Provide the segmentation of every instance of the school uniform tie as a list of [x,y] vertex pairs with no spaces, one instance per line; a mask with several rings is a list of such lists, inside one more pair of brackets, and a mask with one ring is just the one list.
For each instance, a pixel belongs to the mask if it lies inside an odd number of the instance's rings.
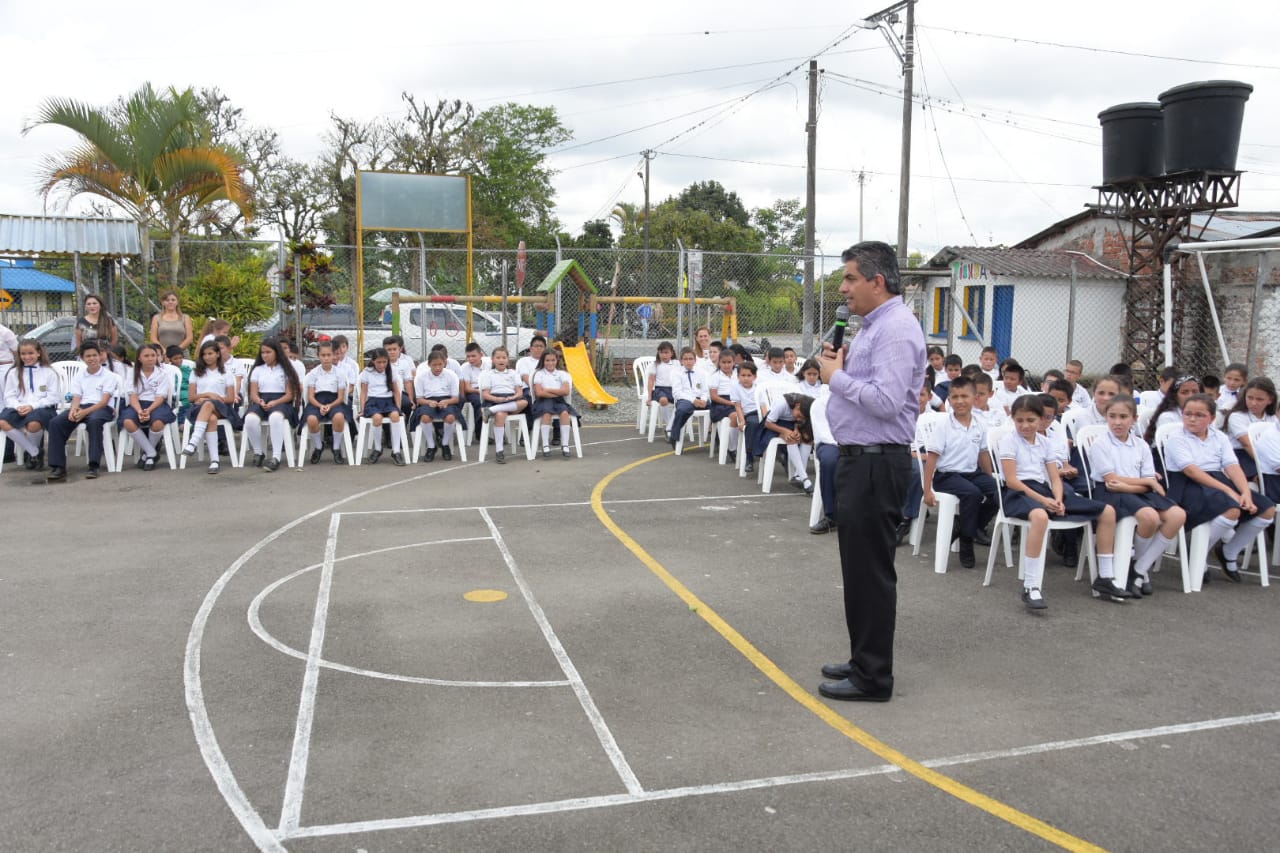
[[687,380],[691,389],[693,388],[693,375],[694,371],[688,369],[687,374]]
[[34,366],[28,366],[28,378],[27,387],[29,392],[35,392]]

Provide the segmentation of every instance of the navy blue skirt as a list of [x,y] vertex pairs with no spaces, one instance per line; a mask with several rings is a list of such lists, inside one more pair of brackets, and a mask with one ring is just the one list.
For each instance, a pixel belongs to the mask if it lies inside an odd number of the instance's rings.
[[[765,453],[769,443],[772,439],[780,437],[777,433],[767,428],[762,421],[756,436],[755,444],[752,450],[753,457],[762,457]],[[795,424],[793,420],[780,419],[773,422],[777,425],[787,430],[795,430]]]
[[563,412],[568,412],[573,418],[579,415],[565,397],[554,397],[552,398],[539,398],[532,405],[532,411],[535,418],[539,418],[546,414],[557,415]]
[[[159,422],[165,424],[174,423],[177,418],[167,401],[162,403],[152,411],[150,422]],[[125,421],[130,420],[142,426],[138,413],[132,406],[124,406],[118,418],[118,426],[123,427]],[[144,408],[154,401],[139,400]]]
[[369,398],[365,403],[361,417],[372,418],[375,414],[384,415],[389,415],[399,412],[398,408],[393,397],[378,397],[374,398]]
[[1239,463],[1247,478],[1251,480],[1257,475],[1257,470],[1256,463],[1252,455],[1247,450],[1242,447],[1234,450],[1236,456]]
[[[442,409],[423,406],[419,406],[414,409],[410,417],[409,428],[411,432],[416,429],[422,418],[427,417],[433,422],[443,423],[449,415],[453,415],[460,428],[465,429],[465,421],[462,415],[460,404],[452,404]],[[449,398],[447,396],[426,398],[438,402]]]
[[[350,423],[352,416],[351,407],[345,403],[331,409],[327,415],[322,415],[318,406],[309,404],[304,408],[302,418],[303,424],[311,417],[316,417],[318,421],[331,420],[340,413]],[[340,396],[335,392],[315,392],[314,397],[322,405],[329,405],[337,401]]]
[[[1079,521],[1095,519],[1105,511],[1106,503],[1080,496],[1068,485],[1063,483],[1063,501],[1066,512],[1065,516],[1050,516],[1050,520],[1063,521]],[[1044,508],[1022,492],[1014,492],[1006,488],[1003,497],[1004,514],[1011,518],[1028,519],[1031,511]],[[1023,481],[1023,485],[1045,497],[1052,498],[1052,490],[1048,483],[1041,481]]]
[[1105,485],[1095,481],[1095,493],[1096,499],[1112,506],[1118,520],[1133,516],[1141,509],[1149,507],[1160,512],[1176,506],[1175,502],[1168,497],[1151,491],[1140,494],[1116,492],[1109,491]]
[[[298,426],[298,413],[296,405],[291,404],[274,407],[269,411],[264,409],[256,403],[250,405],[245,414],[256,414],[264,421],[268,420],[270,413],[281,413],[294,429]],[[259,393],[259,397],[266,402],[270,402],[285,397],[285,392]]]
[[670,386],[659,386],[655,385],[651,394],[651,401],[658,402],[660,398],[665,397],[669,402],[674,402],[674,395]]
[[716,423],[732,414],[736,408],[733,404],[723,404],[712,402],[710,405],[710,419],[712,423]]
[[[1168,495],[1187,512],[1186,526],[1188,530],[1207,522],[1231,509],[1240,509],[1239,504],[1223,491],[1196,483],[1180,472],[1169,472]],[[1252,497],[1258,511],[1262,512],[1275,505],[1274,501],[1264,494],[1255,492]],[[1216,480],[1235,490],[1234,486],[1223,472],[1216,471],[1207,473]],[[1248,514],[1241,510],[1240,520],[1246,520],[1256,514]]]
[[[210,401],[219,420],[228,420],[238,427],[239,418],[238,413],[234,412],[230,405],[221,400]],[[187,414],[187,420],[193,423],[197,421],[199,413],[204,408],[204,403],[192,404]]]
[[26,416],[19,415],[16,409],[10,408],[0,410],[0,420],[5,422],[15,429],[20,428],[33,421],[40,423],[41,427],[46,429],[56,414],[55,406],[34,407]]

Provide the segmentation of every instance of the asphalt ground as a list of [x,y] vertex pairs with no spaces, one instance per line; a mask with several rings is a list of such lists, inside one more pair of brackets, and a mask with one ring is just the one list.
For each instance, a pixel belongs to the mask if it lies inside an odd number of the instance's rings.
[[769,496],[694,450],[676,459],[626,425],[584,429],[585,458],[544,460],[339,468],[327,462],[304,470],[132,471],[85,482],[75,462],[67,485],[33,485],[31,473],[7,466],[0,478],[4,522],[0,563],[0,848],[18,850],[819,850],[1274,850],[1280,720],[1276,592],[1252,578],[1185,596],[1173,562],[1155,577],[1155,597],[1126,605],[1095,601],[1070,569],[1049,566],[1044,616],[1022,609],[1014,570],[998,566],[992,587],[981,587],[981,569],[933,574],[931,538],[918,558],[900,548],[896,693],[887,705],[842,704],[817,698],[818,666],[847,656],[835,537],[807,533],[808,498],[783,483]]

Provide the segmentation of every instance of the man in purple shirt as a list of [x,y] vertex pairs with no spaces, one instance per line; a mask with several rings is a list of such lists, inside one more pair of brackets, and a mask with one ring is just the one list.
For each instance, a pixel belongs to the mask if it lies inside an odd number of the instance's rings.
[[836,510],[846,617],[851,652],[848,663],[823,665],[822,674],[833,681],[820,683],[819,692],[829,698],[854,701],[889,701],[893,686],[892,660],[896,613],[895,533],[910,480],[912,460],[907,449],[913,438],[927,359],[922,328],[901,297],[902,289],[895,250],[885,243],[868,241],[854,245],[844,252],[845,272],[840,289],[853,313],[862,318],[862,327],[844,353],[825,343],[820,363],[822,379],[831,388],[826,416],[840,452],[836,473]]

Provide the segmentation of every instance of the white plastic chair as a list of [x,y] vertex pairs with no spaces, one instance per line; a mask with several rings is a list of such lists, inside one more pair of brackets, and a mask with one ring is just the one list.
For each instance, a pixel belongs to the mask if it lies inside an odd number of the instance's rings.
[[[1256,423],[1250,424],[1247,431],[1250,445],[1250,452],[1257,465],[1258,457],[1255,450],[1257,443],[1266,430],[1278,428],[1273,421],[1263,421]],[[1260,574],[1262,585],[1269,586],[1269,574],[1265,559],[1266,551],[1263,547],[1259,555]],[[1273,548],[1270,558],[1270,565],[1280,565],[1280,535],[1273,533]],[[1262,468],[1258,464],[1258,473],[1254,487],[1265,495],[1265,485]],[[1248,565],[1251,556],[1252,544],[1244,551],[1241,566]],[[1270,529],[1276,530],[1274,523]]]
[[682,455],[686,433],[693,440],[697,441],[697,433],[700,428],[703,443],[708,443],[708,437],[711,432],[710,423],[710,413],[709,409],[696,410],[686,423],[679,437],[674,451],[676,456]]
[[[1212,519],[1192,529],[1189,541],[1185,527],[1179,531],[1178,544],[1182,567],[1184,593],[1201,592],[1209,554],[1209,538]],[[1180,423],[1170,423],[1157,428],[1155,439],[1156,449],[1167,473],[1168,469],[1165,453],[1165,447],[1170,436],[1184,426]],[[1260,574],[1262,586],[1269,586],[1269,577],[1265,558],[1260,557],[1261,570]],[[1256,541],[1261,555],[1266,555],[1265,531],[1260,531]]]
[[[242,454],[237,446],[234,425],[227,418],[219,418],[218,424],[223,433],[227,446],[229,462],[233,468],[241,467]],[[181,442],[183,448],[190,442],[193,428],[192,422],[184,418]],[[202,441],[197,443],[197,460],[203,461],[205,454],[205,443]],[[183,454],[178,457],[178,470],[184,470],[187,466],[188,455]]]
[[1061,416],[1061,424],[1067,431],[1067,436],[1074,444],[1078,430],[1084,426],[1089,425],[1088,420],[1091,416],[1088,408],[1082,407],[1078,408],[1074,407],[1069,409]]
[[[300,424],[296,458],[296,464],[299,469],[303,468],[310,450],[310,434],[304,419]],[[345,425],[341,435],[345,457],[349,466],[355,465],[353,446],[349,429]],[[333,430],[331,418],[321,419],[321,434],[323,439],[324,426],[328,425]]]
[[[945,574],[953,544],[958,552],[958,543],[951,542],[955,518],[959,511],[960,501],[956,495],[934,490],[937,506],[931,509],[922,499],[919,513],[912,527],[910,541],[913,547],[912,556],[918,556],[921,547],[926,516],[930,511],[937,516],[935,543],[934,573]],[[917,419],[914,448],[918,453],[916,460],[917,468],[923,486],[925,467],[924,460],[925,446],[934,431],[941,422],[951,416],[945,412],[927,412]]]
[[632,371],[638,400],[636,425],[639,433],[644,435],[650,409],[649,402],[646,397],[647,372],[656,360],[654,356],[643,356],[633,360]]
[[[179,433],[176,421],[166,424],[161,434],[163,441],[163,450],[170,469],[174,471],[178,470],[177,456],[181,449],[179,445]],[[117,452],[116,469],[122,470],[125,457],[139,450],[139,446],[132,440],[131,434],[126,430],[120,429]],[[138,429],[147,429],[149,436],[154,438],[154,433],[150,432],[149,427],[140,425]]]
[[[505,425],[511,440],[511,447],[514,452],[523,442],[526,458],[530,461],[534,460],[536,451],[524,412],[509,413]],[[483,423],[481,430],[479,448],[477,459],[481,463],[485,461],[489,444],[490,430],[494,420],[491,418]],[[577,430],[576,419],[574,419],[575,443],[580,447]],[[510,430],[514,423],[515,431]]]
[[[1116,579],[1123,584],[1127,580],[1137,526],[1137,517],[1132,516],[1117,520],[1113,553],[1113,563]],[[1096,441],[1106,435],[1108,428],[1101,424],[1089,424],[1081,427],[1075,437],[1075,442],[1080,451],[1083,475],[1087,484],[1090,498],[1092,498],[1093,480],[1091,474],[1091,450]],[[1160,567],[1158,560],[1153,569],[1158,571]],[[1080,567],[1077,571],[1077,581],[1081,578]]]
[[[285,462],[286,467],[297,467],[297,458],[292,438],[287,434],[284,442]],[[264,452],[270,450],[269,424],[267,419],[263,419],[260,423],[259,428]],[[238,464],[234,467],[243,467],[250,443],[247,435],[242,431]],[[289,429],[287,419],[285,428]]]
[[[373,429],[381,429],[381,427],[374,427],[372,417],[359,417],[357,421],[357,434],[355,443],[353,464],[357,466],[363,464],[363,459],[366,449],[372,449]],[[398,450],[407,460],[410,454],[410,447],[407,429],[402,429],[400,446]],[[403,426],[407,427],[407,420],[402,418],[401,422]]]
[[1139,406],[1135,429],[1139,436],[1144,436],[1151,419],[1157,408],[1153,406]]
[[[995,519],[992,536],[993,544],[989,550],[987,571],[982,586],[989,586],[992,579],[996,555],[995,538],[1001,534],[1004,538],[1006,566],[1012,567],[1011,550],[1009,536],[1012,527],[1021,528],[1021,540],[1024,544],[1030,533],[1031,521],[1005,516],[1003,504],[1003,492],[1004,482],[1003,469],[997,454],[997,448],[999,441],[1014,431],[1012,424],[987,430],[988,452],[997,481],[999,509]],[[1082,530],[1086,557],[1090,565],[1090,577],[1096,577],[1096,557],[1091,520],[1073,521],[1055,519],[1051,517],[1044,536],[1039,557],[1043,561],[1047,552],[1051,532],[1070,530]],[[1020,547],[1018,576],[1021,580],[1025,575],[1025,545]],[[1082,569],[1077,570],[1077,579],[1081,576]]]
[[[414,431],[411,455],[406,458],[409,463],[416,463],[419,459],[426,444],[425,439],[425,430],[434,428],[434,422],[420,421]],[[457,423],[452,433],[452,440],[462,462],[467,462],[467,446],[469,442],[463,430],[457,428]]]

